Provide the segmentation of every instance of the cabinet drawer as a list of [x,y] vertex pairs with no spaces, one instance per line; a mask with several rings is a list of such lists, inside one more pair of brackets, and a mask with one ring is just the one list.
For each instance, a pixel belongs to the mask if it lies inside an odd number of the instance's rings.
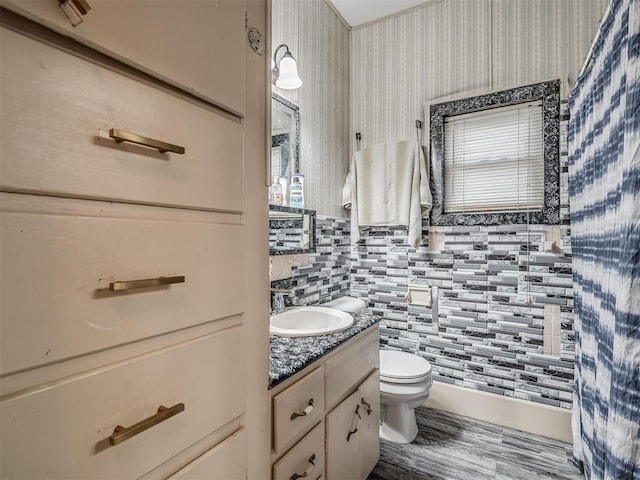
[[319,368],[304,377],[273,398],[273,417],[274,449],[277,453],[284,447],[297,435],[306,430],[319,419],[324,410],[324,378],[323,369]]
[[[59,6],[57,0],[3,0],[4,6],[130,65],[240,114],[245,111],[245,4],[244,0],[167,1],[163,2],[138,0],[131,1],[87,0],[92,9],[82,17],[83,22],[74,27]],[[71,15],[76,21],[79,16]]]
[[[0,275],[0,361],[3,374],[56,361],[241,313],[243,309],[244,247],[244,226],[178,220],[171,209],[3,193],[0,197],[0,253],[2,264]],[[109,282],[185,275],[185,282],[172,285],[115,292],[109,290]],[[140,218],[142,213],[153,219]]]
[[326,405],[330,408],[363,379],[367,375],[379,366],[379,342],[378,327],[376,326],[373,331],[369,333],[364,337],[358,340],[358,343],[328,359],[325,365],[326,373]]
[[246,434],[244,429],[242,429],[183,468],[170,477],[169,480],[199,480],[203,479],[212,480],[246,480]]
[[315,478],[323,473],[325,464],[324,445],[324,424],[322,423],[317,426],[299,442],[284,456],[273,465],[273,480],[290,480],[295,474],[302,475],[306,472],[308,472],[304,478]]
[[[44,385],[4,399],[0,402],[1,478],[137,478],[241,414],[243,410],[244,378],[244,350],[243,329],[239,326],[173,346],[169,348],[136,357],[51,384]],[[182,402],[185,407],[183,411],[114,446],[108,440],[117,425],[130,426],[156,413],[159,406],[170,407]]]
[[[1,187],[8,190],[193,208],[220,211],[243,212],[244,133],[242,124],[164,91],[7,29],[0,27],[1,73],[0,92],[2,132],[0,151]],[[109,137],[110,128],[125,131],[185,147],[184,155],[124,142],[119,143]],[[181,2],[138,2],[156,6]],[[124,5],[137,2],[113,2]]]

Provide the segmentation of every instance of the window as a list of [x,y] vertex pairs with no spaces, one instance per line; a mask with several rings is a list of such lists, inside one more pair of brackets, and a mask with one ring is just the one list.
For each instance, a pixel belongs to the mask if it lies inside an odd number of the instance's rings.
[[433,225],[476,224],[557,223],[559,219],[559,80],[431,106],[431,129],[434,206],[432,210]]

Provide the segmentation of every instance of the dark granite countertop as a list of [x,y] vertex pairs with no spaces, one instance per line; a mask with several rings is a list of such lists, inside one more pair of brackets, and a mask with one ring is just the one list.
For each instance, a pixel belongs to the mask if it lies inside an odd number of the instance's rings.
[[371,313],[365,312],[354,316],[354,324],[349,328],[338,333],[308,337],[286,337],[270,336],[269,375],[269,388],[273,387],[300,371],[310,364],[346,341],[379,322],[380,316]]

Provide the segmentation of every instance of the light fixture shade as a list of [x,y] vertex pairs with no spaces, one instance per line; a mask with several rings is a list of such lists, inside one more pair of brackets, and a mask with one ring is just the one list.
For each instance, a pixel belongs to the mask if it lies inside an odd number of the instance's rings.
[[283,89],[294,89],[298,88],[302,85],[302,81],[299,77],[295,60],[289,52],[286,52],[280,61],[279,66],[279,76],[276,82],[276,86]]

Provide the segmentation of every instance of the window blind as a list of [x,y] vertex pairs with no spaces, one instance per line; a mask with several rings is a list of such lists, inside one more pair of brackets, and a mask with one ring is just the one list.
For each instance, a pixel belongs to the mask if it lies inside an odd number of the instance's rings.
[[444,119],[444,168],[445,186],[444,213],[511,211],[542,208],[544,195],[544,177],[542,107],[541,101],[449,117]]

